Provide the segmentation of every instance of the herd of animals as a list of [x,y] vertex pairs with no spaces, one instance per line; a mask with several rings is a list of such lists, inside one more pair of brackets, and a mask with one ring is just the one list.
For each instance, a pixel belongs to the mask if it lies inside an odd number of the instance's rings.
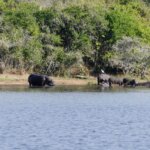
[[116,84],[120,86],[128,87],[132,87],[141,86],[150,87],[150,82],[136,82],[136,80],[134,79],[124,78],[120,79],[120,78],[113,77],[104,73],[103,71],[102,73],[98,74],[97,79],[97,84],[103,86],[112,87],[112,85]]
[[137,84],[135,80],[136,79],[132,79],[124,78],[123,79],[112,77],[106,74],[99,74],[97,77],[97,83],[98,85],[112,87],[113,84],[116,84],[120,86],[128,86],[135,87]]
[[[150,87],[150,82],[145,82],[137,83],[135,79],[131,79],[125,78],[121,79],[113,77],[103,72],[99,74],[98,73],[97,80],[97,84],[104,87],[111,87],[116,84],[120,86],[128,87],[132,87],[141,86]],[[28,78],[29,86],[30,87],[42,87],[47,85],[48,86],[53,86],[55,85],[53,80],[47,76],[45,75],[35,74],[31,74],[31,76],[30,74]]]

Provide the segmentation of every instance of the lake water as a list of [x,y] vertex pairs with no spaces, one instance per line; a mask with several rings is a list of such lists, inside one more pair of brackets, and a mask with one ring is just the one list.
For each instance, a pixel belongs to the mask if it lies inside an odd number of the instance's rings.
[[96,86],[79,86],[81,87],[73,86],[61,86],[50,88],[39,88],[29,89],[28,87],[2,86],[0,88],[0,150],[150,150],[150,89],[101,89]]

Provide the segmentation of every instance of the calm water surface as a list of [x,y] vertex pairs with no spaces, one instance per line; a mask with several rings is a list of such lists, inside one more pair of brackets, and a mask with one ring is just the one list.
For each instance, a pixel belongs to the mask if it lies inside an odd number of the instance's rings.
[[13,87],[1,86],[0,89],[0,150],[150,150],[150,89],[101,89],[95,86],[81,87],[76,87],[72,86],[68,87],[61,87],[61,86],[52,88],[30,89],[27,87]]

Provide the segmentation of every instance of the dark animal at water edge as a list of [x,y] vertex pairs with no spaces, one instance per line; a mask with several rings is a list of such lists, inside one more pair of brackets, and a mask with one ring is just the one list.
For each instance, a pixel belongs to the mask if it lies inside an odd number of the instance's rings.
[[111,78],[109,79],[112,85],[113,84],[118,84],[120,87],[123,83],[123,80],[118,78],[113,77],[109,77]]
[[46,85],[51,86],[55,85],[54,84],[53,80],[49,78],[49,77],[45,75],[31,74],[31,76],[30,74],[28,78],[29,86],[32,87],[42,87]]
[[125,87],[128,86],[135,87],[136,86],[136,82],[135,79],[133,79],[123,78],[123,84]]
[[97,79],[97,83],[98,85],[102,85],[102,86],[107,84],[110,88],[112,85],[113,84],[119,84],[117,85],[122,86],[123,85],[125,87],[130,86],[131,87],[135,87],[136,86],[136,82],[135,79],[131,79],[125,78],[121,79],[113,77],[111,77],[111,76],[104,73],[100,73],[102,74],[98,74]]
[[109,86],[110,88],[112,85],[113,84],[118,84],[120,87],[123,83],[123,80],[118,78],[112,77],[111,76],[104,73],[103,74],[99,74],[97,78],[97,81],[98,85],[103,85],[104,82],[106,85],[106,82]]
[[104,86],[108,85],[110,87],[111,87],[111,83],[110,76],[106,74],[102,73],[104,74],[99,74],[97,77],[97,84],[99,85],[103,85],[101,86],[106,85]]

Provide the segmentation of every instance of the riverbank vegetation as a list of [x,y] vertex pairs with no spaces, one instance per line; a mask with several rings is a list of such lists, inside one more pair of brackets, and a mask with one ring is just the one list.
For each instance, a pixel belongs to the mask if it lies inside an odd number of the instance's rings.
[[85,76],[90,75],[94,75],[102,69],[111,74],[129,74],[143,78],[150,75],[150,6],[149,1],[135,0],[93,0],[92,2],[89,0],[61,0],[57,1],[49,0],[42,1],[38,0],[34,0],[29,2],[24,0],[20,1],[16,0],[0,0],[0,73],[6,72],[13,73],[25,73],[36,72],[56,76],[64,76],[73,77],[77,75],[81,75]]

